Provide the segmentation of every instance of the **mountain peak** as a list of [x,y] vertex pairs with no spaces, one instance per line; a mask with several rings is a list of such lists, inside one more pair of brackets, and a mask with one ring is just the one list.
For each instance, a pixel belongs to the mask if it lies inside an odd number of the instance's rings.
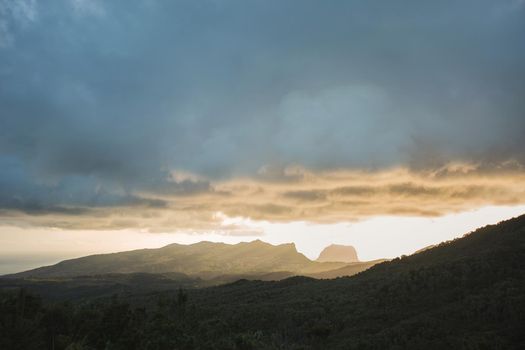
[[317,261],[322,262],[343,262],[348,263],[359,262],[358,256],[356,251],[354,247],[349,245],[342,245],[332,244],[323,249],[318,258]]
[[255,240],[248,242],[242,242],[239,244],[246,243],[244,244],[257,245],[270,245],[270,244],[259,239],[255,239]]
[[294,251],[298,251],[296,249],[295,243],[291,242],[287,243],[277,244],[276,245],[263,241],[259,239],[258,239],[248,242],[241,242],[236,245],[244,245],[257,247],[282,248],[290,248],[294,250]]

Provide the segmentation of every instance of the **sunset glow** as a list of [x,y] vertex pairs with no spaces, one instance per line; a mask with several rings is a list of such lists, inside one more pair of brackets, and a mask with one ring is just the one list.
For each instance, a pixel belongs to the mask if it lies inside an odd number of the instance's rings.
[[49,262],[85,254],[161,246],[173,242],[223,241],[232,243],[260,238],[271,243],[294,242],[299,250],[312,259],[329,243],[353,244],[363,259],[390,258],[461,235],[466,231],[521,214],[525,211],[525,156],[523,2],[514,0],[429,4],[409,1],[391,9],[363,1],[340,4],[277,2],[201,2],[142,1],[118,2],[63,0],[49,2],[0,0],[0,247],[2,272],[35,254]]

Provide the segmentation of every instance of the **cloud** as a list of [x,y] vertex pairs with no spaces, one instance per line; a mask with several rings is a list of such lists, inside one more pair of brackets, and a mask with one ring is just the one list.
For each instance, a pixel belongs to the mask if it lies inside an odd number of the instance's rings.
[[[78,176],[71,176],[63,177],[58,180],[44,181],[36,181],[24,164],[14,157],[0,157],[0,163],[5,171],[0,172],[0,210],[13,210],[28,214],[59,214],[78,215],[90,212],[90,208],[103,208],[122,207],[131,208],[135,207],[162,208],[166,206],[165,202],[160,199],[143,197],[133,193],[128,189],[109,183],[105,183],[96,177]],[[177,177],[168,174],[164,182],[154,182],[153,186],[147,187],[149,191],[173,195],[195,194],[209,189],[209,185],[206,181]]]
[[30,208],[3,203],[2,223],[13,225],[30,225],[77,229],[117,229],[132,228],[163,232],[183,231],[188,232],[219,231],[225,234],[242,234],[247,228],[224,223],[225,218],[237,217],[275,222],[304,221],[320,223],[330,223],[361,220],[369,217],[390,215],[435,217],[491,205],[516,205],[525,203],[525,173],[514,167],[488,169],[469,164],[460,165],[456,163],[440,169],[421,171],[399,168],[374,171],[348,170],[317,172],[302,169],[302,176],[279,181],[274,178],[270,180],[242,178],[208,183],[206,188],[198,191],[151,191],[119,197],[101,197],[110,202],[86,202],[62,207],[52,206],[38,213]]
[[13,44],[15,39],[14,36],[13,31],[26,26],[30,23],[36,20],[37,12],[36,0],[20,0],[16,1],[12,0],[0,0],[0,49],[9,47]]
[[106,11],[101,1],[95,0],[71,0],[71,4],[76,14],[83,15],[89,15],[99,17],[106,16]]
[[[524,13],[520,1],[442,1],[434,3],[406,0],[393,7],[372,1],[301,1],[258,2],[230,1],[111,1],[55,0],[43,4],[29,0],[0,0],[0,206],[3,218],[50,226],[183,228],[215,226],[214,212],[275,220],[331,220],[386,213],[433,215],[478,205],[486,195],[490,203],[521,201],[513,186],[464,183],[466,193],[454,186],[442,187],[440,178],[452,179],[450,164],[467,164],[496,177],[508,178],[505,162],[515,162],[514,176],[519,175],[525,162],[524,76],[525,72]],[[415,175],[435,172],[435,185],[417,177],[382,185],[359,182],[361,173],[387,176],[393,167]],[[448,204],[417,208],[413,203],[436,196]],[[394,201],[388,209],[373,206],[369,199]],[[340,184],[331,177],[342,176]]]

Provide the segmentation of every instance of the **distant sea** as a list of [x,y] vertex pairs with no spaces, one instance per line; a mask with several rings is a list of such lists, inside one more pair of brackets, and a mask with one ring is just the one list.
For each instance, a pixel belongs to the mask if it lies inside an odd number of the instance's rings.
[[6,274],[15,273],[43,266],[52,265],[64,260],[81,256],[78,253],[73,255],[70,253],[48,253],[34,254],[0,253],[0,276]]

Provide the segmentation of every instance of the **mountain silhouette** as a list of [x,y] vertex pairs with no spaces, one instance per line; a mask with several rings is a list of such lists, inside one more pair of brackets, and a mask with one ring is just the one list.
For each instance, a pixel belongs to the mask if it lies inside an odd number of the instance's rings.
[[272,245],[259,240],[244,242],[232,245],[223,243],[201,242],[189,245],[172,244],[156,249],[144,249],[115,253],[94,255],[63,261],[51,266],[46,266],[8,276],[11,277],[24,278],[28,277],[35,278],[68,277],[111,274],[143,273],[156,274],[177,273],[208,280],[226,281],[233,280],[237,277],[265,279],[280,279],[296,275],[314,275],[320,278],[324,278],[355,274],[373,265],[379,261],[353,264],[346,269],[347,264],[343,262],[320,262],[312,261],[297,251],[293,243],[277,245]]
[[353,246],[345,245],[340,245],[332,244],[324,249],[320,254],[317,260],[319,262],[339,262],[352,263],[359,262],[358,255],[357,257],[357,252]]

